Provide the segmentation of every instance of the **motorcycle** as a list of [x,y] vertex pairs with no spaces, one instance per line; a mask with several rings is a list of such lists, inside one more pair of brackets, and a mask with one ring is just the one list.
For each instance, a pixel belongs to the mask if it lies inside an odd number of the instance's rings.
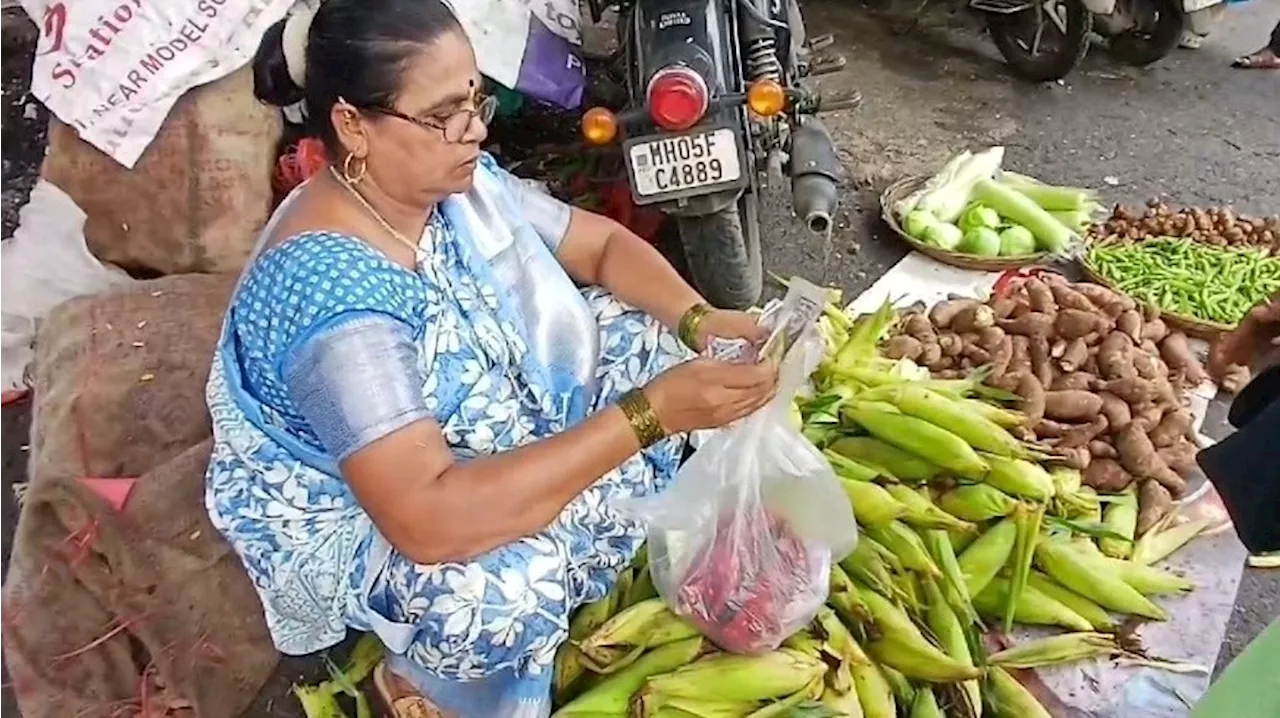
[[1121,61],[1134,66],[1146,66],[1166,57],[1178,44],[1190,18],[1193,29],[1198,19],[1226,0],[968,0],[968,6],[984,15],[993,42],[1014,73],[1025,79],[1038,82],[1058,80],[1068,75],[1084,58],[1093,32],[1108,38],[1111,54]]
[[618,11],[619,50],[615,66],[625,88],[625,100],[617,110],[601,106],[589,108],[582,118],[582,135],[592,145],[605,146],[619,141],[634,203],[654,207],[675,219],[687,269],[695,286],[714,305],[726,308],[748,308],[759,301],[763,283],[759,198],[772,160],[780,160],[791,182],[793,208],[812,233],[829,237],[838,201],[838,185],[846,176],[829,133],[816,114],[857,106],[858,93],[820,94],[810,88],[805,79],[844,67],[844,58],[822,52],[833,41],[829,36],[807,40],[796,0],[589,0],[588,9],[597,24],[608,8]]

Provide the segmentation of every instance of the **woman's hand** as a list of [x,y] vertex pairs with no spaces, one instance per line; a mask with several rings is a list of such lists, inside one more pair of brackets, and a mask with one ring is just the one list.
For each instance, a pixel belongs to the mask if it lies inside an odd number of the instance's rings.
[[766,404],[775,394],[778,369],[770,363],[738,364],[699,358],[672,368],[655,379],[644,388],[644,393],[663,429],[672,434],[723,426],[752,413]]
[[1208,372],[1219,385],[1230,374],[1233,367],[1248,367],[1258,355],[1266,354],[1269,349],[1274,351],[1280,338],[1280,293],[1253,308],[1233,331],[1217,340],[1210,349]]
[[705,316],[697,326],[697,350],[704,350],[714,336],[724,339],[743,339],[758,344],[768,338],[768,332],[758,324],[757,317],[742,311],[716,309]]

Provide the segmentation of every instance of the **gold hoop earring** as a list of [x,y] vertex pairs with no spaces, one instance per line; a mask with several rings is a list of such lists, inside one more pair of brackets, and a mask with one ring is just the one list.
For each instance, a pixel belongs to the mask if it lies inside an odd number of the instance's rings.
[[[367,161],[362,158],[358,158],[353,153],[349,153],[343,161],[342,170],[343,179],[348,183],[352,185],[358,184],[365,176],[367,169]],[[359,161],[358,172],[353,171],[353,163]]]

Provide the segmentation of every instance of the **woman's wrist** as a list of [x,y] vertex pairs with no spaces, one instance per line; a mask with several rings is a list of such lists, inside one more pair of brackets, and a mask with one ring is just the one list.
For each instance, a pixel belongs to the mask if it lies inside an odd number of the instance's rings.
[[703,350],[700,334],[700,328],[704,320],[716,310],[706,302],[698,302],[688,309],[680,318],[677,328],[677,335],[681,342],[694,351],[699,351]]
[[618,402],[618,406],[627,420],[642,448],[647,448],[666,438],[668,433],[659,420],[648,398],[641,389],[637,388],[629,391],[622,395]]

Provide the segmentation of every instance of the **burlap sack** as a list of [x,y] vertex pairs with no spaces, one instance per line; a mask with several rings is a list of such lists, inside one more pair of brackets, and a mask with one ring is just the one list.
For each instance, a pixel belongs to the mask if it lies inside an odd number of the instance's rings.
[[[187,275],[141,283],[133,289],[69,301],[50,314],[37,338],[30,480],[4,588],[5,655],[22,714],[28,718],[164,715],[166,710],[184,709],[201,718],[232,718],[247,707],[278,661],[263,620],[261,606],[237,557],[209,522],[203,503],[204,474],[212,445],[202,389],[234,277]],[[140,477],[122,511],[117,512],[78,480],[82,477]]]
[[175,104],[158,134],[131,171],[79,138],[74,129],[54,119],[50,124],[48,153],[40,173],[67,193],[88,215],[85,231],[90,251],[99,258],[142,276],[197,272],[229,272],[241,269],[270,211],[273,199],[272,180],[282,125],[278,110],[259,103],[252,93],[252,70],[244,68],[227,77],[190,91]]

